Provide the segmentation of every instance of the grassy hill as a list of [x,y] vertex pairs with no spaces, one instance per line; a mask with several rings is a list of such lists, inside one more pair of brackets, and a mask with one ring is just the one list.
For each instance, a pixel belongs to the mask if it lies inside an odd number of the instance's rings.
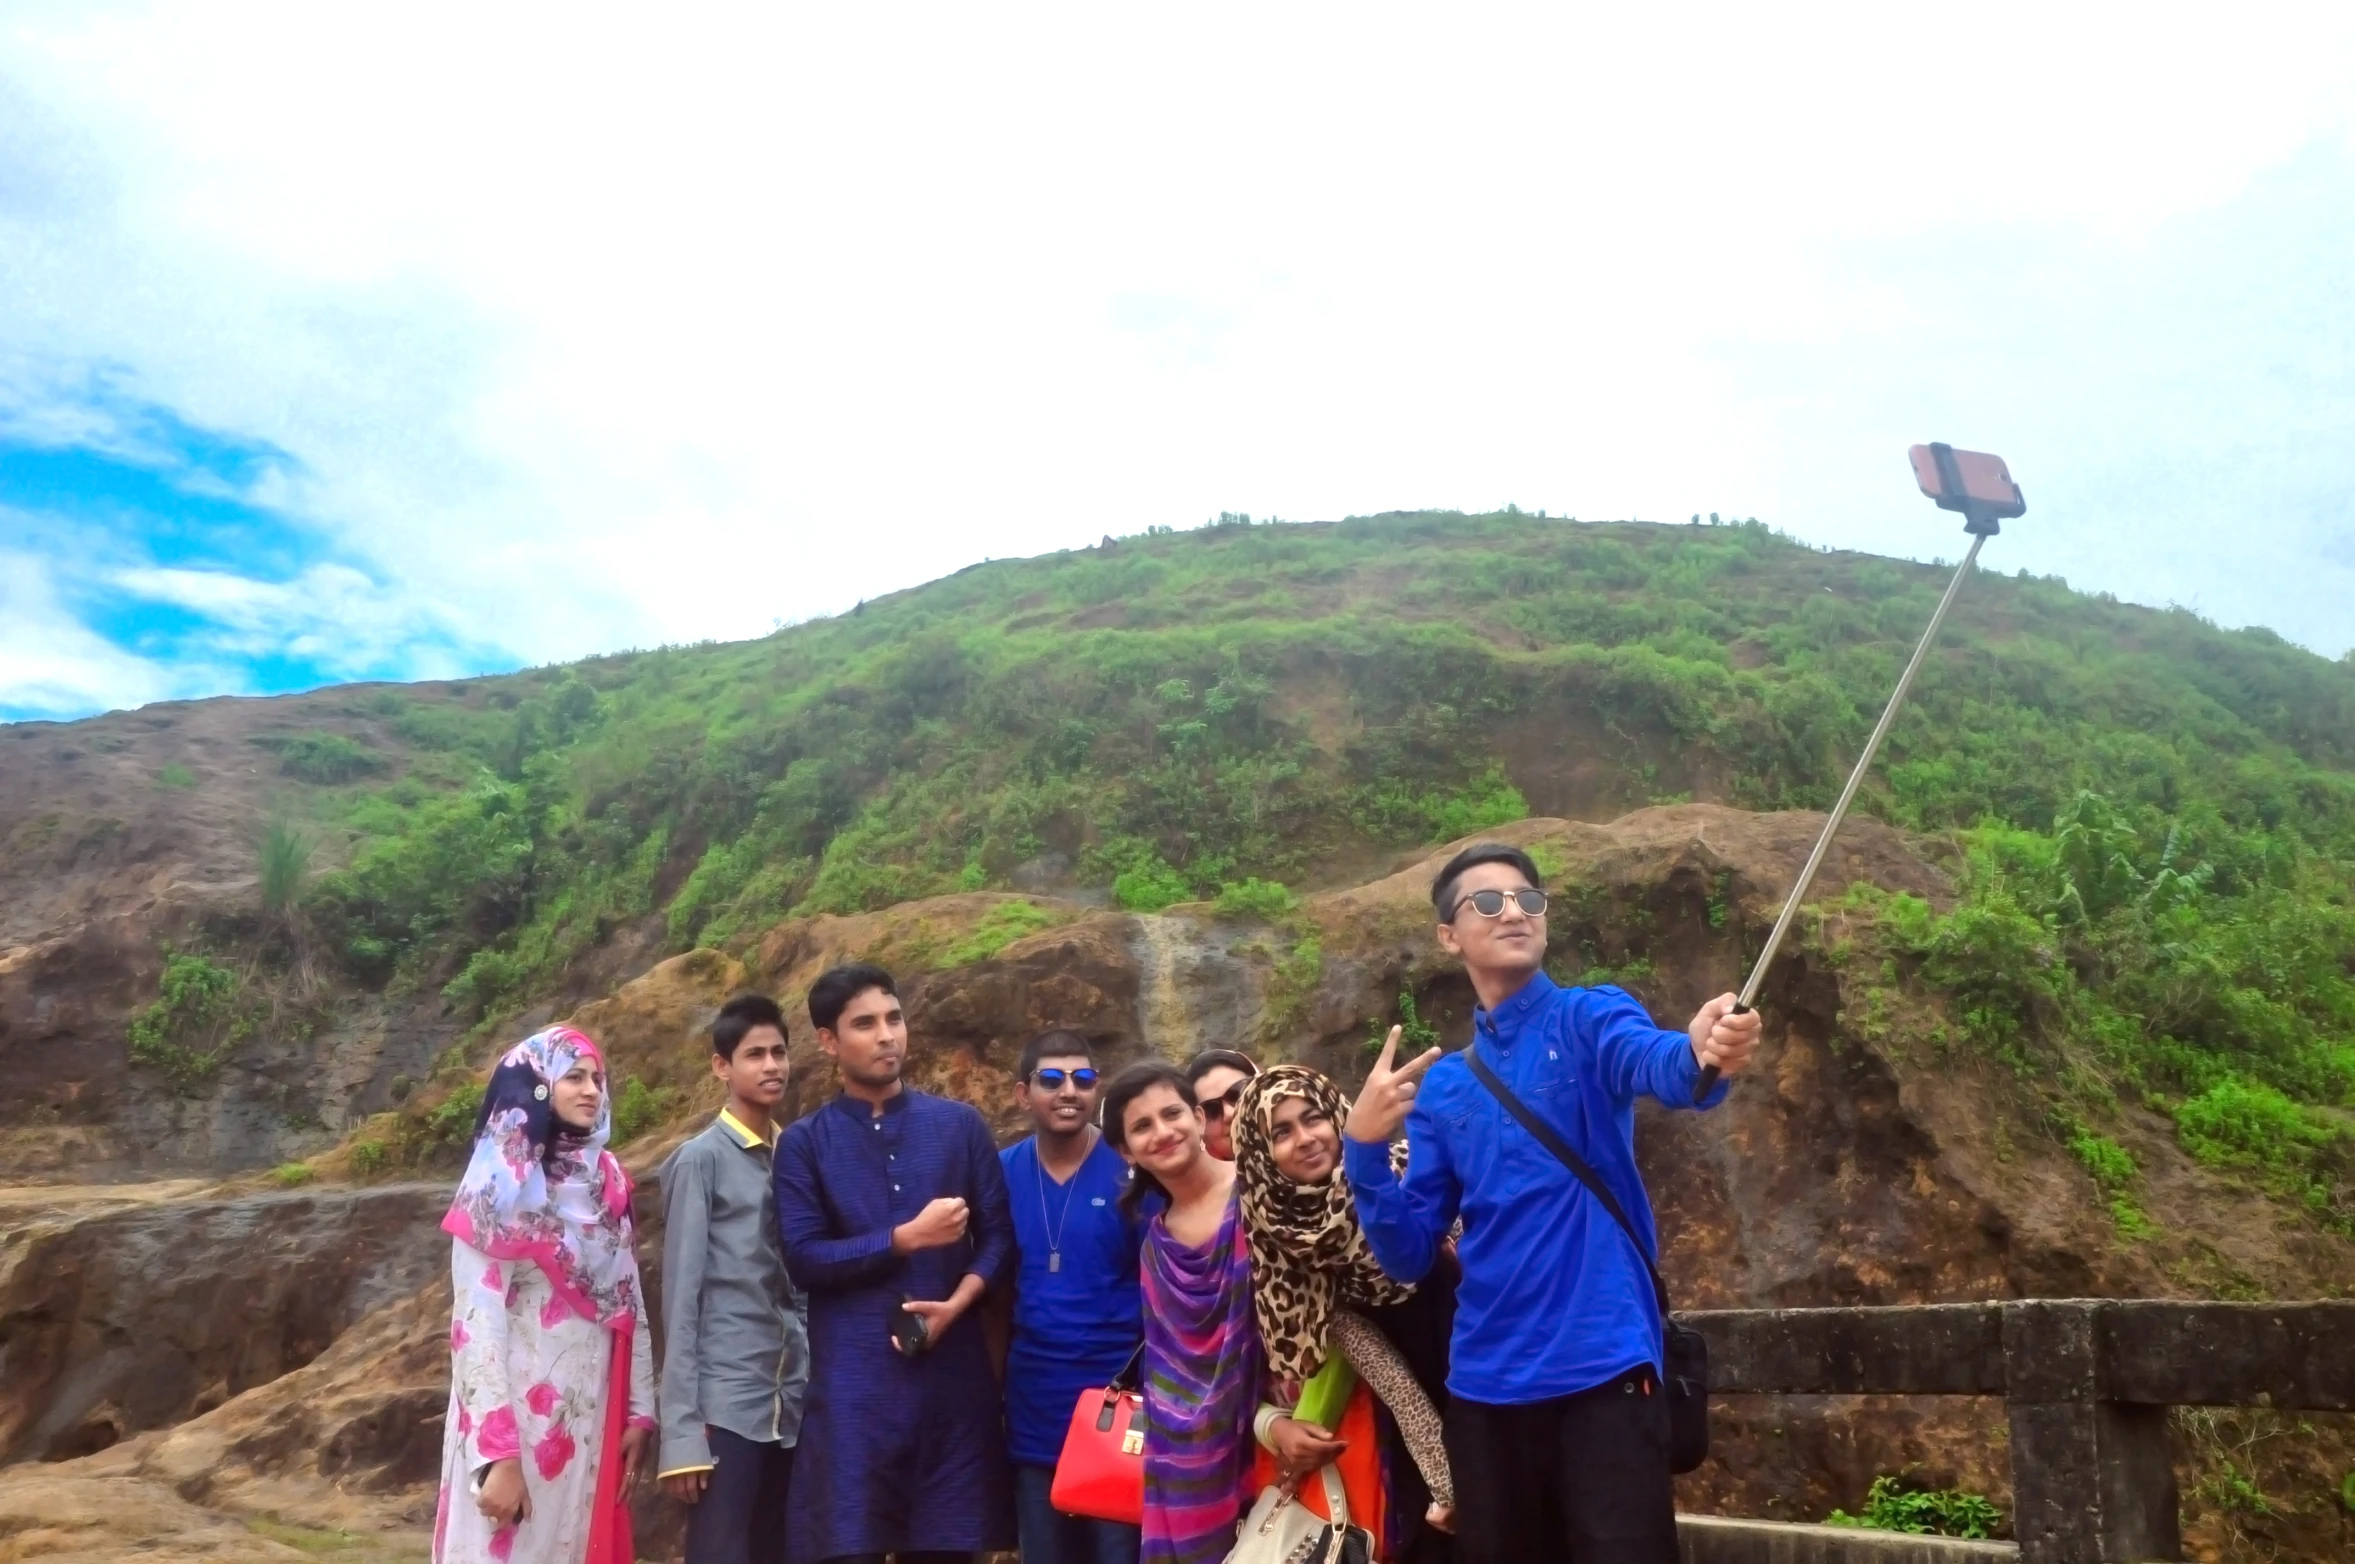
[[[1416,847],[1535,811],[1593,819],[1685,797],[1761,809],[1828,805],[1945,581],[1942,569],[1812,550],[1761,527],[1585,524],[1508,514],[1396,514],[1313,526],[1226,524],[1030,560],[995,562],[756,642],[661,649],[459,684],[354,692],[338,724],[276,741],[322,867],[274,961],[311,961],[355,987],[440,990],[465,1018],[498,1018],[570,991],[618,929],[649,931],[657,948],[737,947],[789,912],[858,911],[952,890],[1055,887],[1143,910],[1214,895],[1273,904]],[[1843,952],[1940,1001],[1936,1041],[2004,1058],[2050,1085],[2056,1131],[2100,1177],[2130,1187],[2133,1160],[2098,1132],[2104,1105],[2122,1095],[2169,1113],[2193,1154],[2252,1176],[2342,1231],[2355,1221],[2349,1109],[2355,1109],[2355,669],[2271,636],[2083,595],[2054,580],[1983,575],[1969,586],[1859,808],[1949,843],[1965,892],[1955,909],[1859,894],[1842,910]],[[156,1059],[205,1011],[203,958],[183,955],[148,1021]]]

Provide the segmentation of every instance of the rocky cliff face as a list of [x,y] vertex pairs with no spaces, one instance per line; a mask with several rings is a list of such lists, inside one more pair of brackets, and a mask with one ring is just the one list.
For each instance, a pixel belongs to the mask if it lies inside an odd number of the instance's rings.
[[[125,1038],[133,1016],[154,999],[164,951],[209,924],[250,937],[257,892],[257,847],[272,816],[322,788],[286,770],[278,748],[295,735],[347,741],[372,780],[396,781],[405,766],[404,744],[384,721],[363,715],[371,687],[355,686],[287,698],[168,703],[70,724],[0,725],[0,1082],[0,1179],[59,1180],[235,1170],[269,1165],[332,1145],[349,1122],[392,1106],[402,1083],[423,1077],[453,1030],[432,1008],[353,998],[239,1048],[201,1091],[184,1092],[152,1071],[130,1068]],[[336,845],[321,841],[324,868]]]
[[212,1197],[131,1185],[125,1197],[78,1191],[45,1207],[17,1206],[0,1266],[6,1332],[0,1354],[0,1460],[60,1460],[106,1448],[127,1436],[210,1411],[311,1361],[369,1313],[432,1285],[445,1268],[432,1234],[447,1204],[447,1186],[437,1183]]
[[[0,1461],[0,1556],[192,1558],[370,1557],[416,1546],[428,1522],[446,1382],[446,1244],[435,1228],[448,1183],[352,1183],[349,1154],[317,1159],[318,1185],[275,1191],[255,1181],[12,1191],[0,1217]],[[2168,1294],[2226,1274],[2264,1291],[2309,1295],[2355,1284],[2350,1250],[2187,1163],[2155,1128],[2141,1145],[2158,1238],[2122,1239],[2091,1179],[2036,1127],[2032,1083],[1973,1061],[1924,1055],[1860,1005],[1832,923],[1802,938],[1767,985],[1765,1052],[1719,1114],[1643,1113],[1638,1143],[1666,1240],[1664,1266],[1680,1305],[1887,1303],[2066,1293]],[[702,950],[664,961],[573,1016],[666,1111],[624,1155],[642,1173],[711,1106],[699,1029],[728,993],[756,985],[793,1004],[824,965],[857,955],[905,972],[918,1084],[977,1103],[1004,1134],[1017,1133],[1010,1072],[1022,1041],[1047,1025],[1074,1026],[1101,1041],[1112,1061],[1223,1044],[1307,1060],[1350,1082],[1403,999],[1452,1046],[1469,1034],[1470,994],[1429,942],[1427,893],[1436,854],[1268,921],[1220,921],[1200,906],[1142,918],[1047,898],[977,893],[783,924],[736,954]],[[1565,977],[1612,975],[1673,1024],[1707,996],[1734,986],[1819,822],[1697,805],[1639,811],[1607,825],[1532,819],[1490,833],[1536,852],[1557,892],[1555,964]],[[2009,1488],[1992,1409],[1950,1402],[1811,1403],[1726,1404],[1719,1458],[1686,1483],[1690,1507],[1800,1518],[1856,1503],[1871,1475],[1908,1466],[2003,1497]],[[1853,880],[1942,900],[1941,871],[1895,832],[1861,821],[1843,837],[1820,884],[1826,906]],[[795,1112],[829,1089],[805,1018],[795,1017]],[[449,1080],[431,1082],[368,1131],[390,1145],[430,1114]],[[1026,933],[1008,943],[976,939],[1019,901]],[[649,1270],[660,1254],[657,1201],[641,1190]],[[652,1543],[675,1534],[676,1519],[650,1500],[642,1522]],[[121,1134],[131,1112],[83,1121],[89,1134]],[[2187,1492],[2203,1456],[2187,1447]]]

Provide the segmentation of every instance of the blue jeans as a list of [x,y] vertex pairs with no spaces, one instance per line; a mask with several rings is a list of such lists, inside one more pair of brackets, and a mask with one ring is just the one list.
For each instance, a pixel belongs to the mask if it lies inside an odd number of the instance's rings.
[[1138,1564],[1142,1536],[1138,1527],[1066,1515],[1054,1509],[1050,1497],[1054,1474],[1053,1467],[1018,1465],[1014,1468],[1020,1564]]

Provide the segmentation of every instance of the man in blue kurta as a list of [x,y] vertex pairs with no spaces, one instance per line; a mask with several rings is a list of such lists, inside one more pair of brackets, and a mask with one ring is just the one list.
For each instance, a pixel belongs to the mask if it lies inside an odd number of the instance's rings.
[[907,1026],[891,975],[872,965],[829,968],[813,985],[807,1003],[821,1045],[837,1063],[841,1093],[785,1131],[776,1159],[776,1207],[787,1267],[808,1300],[811,1369],[789,1516],[790,1553],[797,1561],[898,1559],[900,1564],[945,1564],[1013,1546],[1009,1481],[996,1386],[980,1321],[964,1317],[1006,1271],[1014,1250],[1005,1183],[991,1133],[975,1109],[904,1085]]
[[1127,1366],[1141,1339],[1142,1315],[1139,1263],[1142,1228],[1123,1217],[1118,1202],[1130,1178],[1127,1164],[1094,1125],[1100,1087],[1090,1042],[1079,1033],[1057,1029],[1033,1038],[1020,1057],[1017,1093],[1037,1132],[1001,1153],[1020,1256],[1005,1391],[1008,1442],[1015,1470],[1018,1533],[1023,1564],[1138,1564],[1139,1527],[1060,1514],[1050,1502],[1054,1472],[1075,1405],[1082,1394],[1105,1386]]
[[[1355,1101],[1346,1127],[1345,1166],[1370,1251],[1390,1276],[1419,1282],[1460,1217],[1460,1282],[1451,1348],[1446,1443],[1458,1490],[1458,1564],[1674,1564],[1678,1557],[1663,1375],[1663,1326],[1648,1267],[1658,1242],[1633,1148],[1633,1101],[1646,1094],[1672,1107],[1714,1107],[1724,1088],[1693,1101],[1701,1069],[1713,1065],[1729,1078],[1749,1063],[1760,1023],[1727,993],[1703,1004],[1685,1031],[1661,1030],[1630,995],[1614,987],[1560,988],[1544,973],[1547,902],[1532,858],[1518,847],[1485,842],[1457,854],[1432,885],[1439,945],[1462,961],[1479,1002],[1471,1043],[1444,1060],[1439,1049],[1395,1067],[1396,1029]],[[1475,1076],[1465,1057],[1474,1051],[1527,1110],[1594,1168],[1641,1237],[1632,1239],[1594,1196]],[[1388,1145],[1403,1123],[1410,1153],[1403,1182],[1392,1173]]]

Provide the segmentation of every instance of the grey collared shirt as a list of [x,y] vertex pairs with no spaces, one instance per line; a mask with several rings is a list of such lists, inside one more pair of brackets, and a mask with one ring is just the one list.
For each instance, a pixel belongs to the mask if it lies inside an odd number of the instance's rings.
[[793,1445],[798,1439],[809,1366],[806,1299],[792,1286],[781,1255],[772,1188],[772,1146],[724,1111],[711,1126],[679,1147],[659,1171],[666,1213],[662,1285],[666,1324],[659,1396],[661,1443],[657,1470],[662,1476],[713,1466],[705,1429],[713,1425],[748,1439]]

